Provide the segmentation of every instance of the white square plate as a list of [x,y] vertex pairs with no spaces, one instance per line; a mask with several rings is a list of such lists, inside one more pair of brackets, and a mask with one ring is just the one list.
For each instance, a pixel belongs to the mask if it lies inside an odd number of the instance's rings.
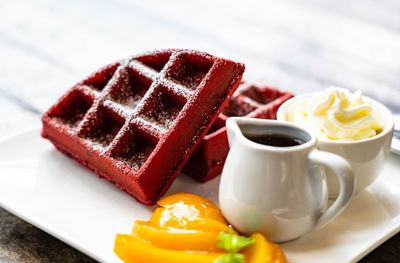
[[[40,137],[38,127],[0,140],[0,205],[11,212],[101,262],[121,262],[113,252],[114,237],[118,233],[130,233],[135,219],[148,220],[153,209],[142,205],[110,183],[99,178],[93,173],[55,150],[51,144]],[[308,234],[294,241],[281,245],[290,262],[355,262],[400,230],[400,156],[391,155],[385,168],[378,180],[368,188],[356,196],[342,214],[322,230]],[[197,193],[208,198],[217,203],[219,177],[203,184],[199,183],[181,174],[173,184],[167,194],[182,191]]]

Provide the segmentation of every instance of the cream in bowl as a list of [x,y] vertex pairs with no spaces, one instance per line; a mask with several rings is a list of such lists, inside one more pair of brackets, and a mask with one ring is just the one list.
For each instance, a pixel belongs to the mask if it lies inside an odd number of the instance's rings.
[[[318,139],[317,146],[320,150],[327,151],[337,154],[345,158],[351,164],[355,177],[355,192],[359,192],[368,186],[377,178],[383,167],[390,150],[390,146],[393,130],[393,122],[391,113],[384,105],[372,99],[362,95],[360,91],[354,93],[342,88],[332,87],[324,91],[297,96],[284,103],[279,109],[277,115],[278,120],[296,123],[301,126],[314,133]],[[339,187],[336,179],[330,170],[327,170],[328,191],[330,196],[335,197],[339,191]]]

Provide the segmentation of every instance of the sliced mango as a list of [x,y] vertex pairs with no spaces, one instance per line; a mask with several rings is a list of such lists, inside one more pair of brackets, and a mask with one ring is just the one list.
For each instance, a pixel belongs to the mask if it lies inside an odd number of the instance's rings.
[[[118,234],[115,241],[114,252],[126,263],[212,263],[219,257],[227,254],[227,252],[218,246],[218,237],[220,232],[228,232],[232,231],[229,227],[219,208],[210,201],[200,196],[187,193],[178,193],[166,197],[158,202],[161,207],[157,208],[153,213],[149,222],[140,221],[136,221],[132,231],[132,235],[126,235]],[[244,253],[245,259],[245,263],[287,263],[286,258],[279,246],[269,241],[261,234],[256,234],[252,235],[257,241],[238,253]]]
[[175,216],[179,217],[194,218],[192,217],[208,218],[213,219],[222,223],[227,224],[227,222],[222,214],[221,210],[213,203],[209,200],[201,196],[195,194],[189,193],[184,193],[179,193],[173,194],[161,199],[157,204],[169,210],[174,210]]
[[165,209],[162,207],[158,207],[160,208],[156,208],[153,212],[149,221],[150,224],[159,226],[161,225],[160,220],[161,222],[162,213]]
[[256,233],[251,236],[256,239],[256,242],[251,245],[243,250],[242,252],[245,256],[245,262],[248,263],[285,263],[287,262],[286,258],[284,254],[278,245],[274,243],[268,241],[262,234]]
[[199,215],[189,212],[182,212],[179,210],[173,209],[163,208],[157,208],[153,213],[150,220],[150,224],[161,227],[179,229],[192,230],[196,230],[210,232],[221,232],[219,231],[229,232],[229,227],[227,223],[216,220],[212,218],[197,216]]
[[222,252],[227,252],[218,246],[218,232],[208,232],[193,230],[189,230],[167,229],[156,226],[151,225],[147,222],[141,221],[136,221],[133,228],[132,234],[145,240],[150,242],[152,244],[161,248],[177,250],[199,251]]
[[158,247],[137,237],[130,235],[117,234],[114,247],[114,252],[126,263],[199,263],[212,263],[217,258],[224,254],[221,253],[211,253],[189,252],[173,250],[170,250]]

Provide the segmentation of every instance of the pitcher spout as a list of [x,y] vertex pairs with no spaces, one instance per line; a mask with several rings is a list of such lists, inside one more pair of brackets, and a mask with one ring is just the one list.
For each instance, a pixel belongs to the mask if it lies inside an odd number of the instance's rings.
[[234,143],[238,140],[238,138],[242,133],[242,132],[238,124],[238,119],[241,119],[238,117],[231,117],[227,119],[226,124],[227,133],[229,146],[232,147]]

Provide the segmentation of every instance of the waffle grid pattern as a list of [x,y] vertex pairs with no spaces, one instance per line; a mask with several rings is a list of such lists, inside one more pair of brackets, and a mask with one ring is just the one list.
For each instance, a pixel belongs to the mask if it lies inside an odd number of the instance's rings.
[[276,119],[276,113],[281,104],[293,96],[293,94],[286,92],[267,86],[262,86],[251,84],[247,82],[242,82],[230,100],[224,108],[196,150],[190,158],[183,170],[184,173],[202,182],[208,181],[221,173],[229,148],[226,131],[225,124],[228,117],[244,117],[270,119]]
[[[74,158],[101,176],[111,181],[143,203],[151,205],[166,191],[178,173],[193,147],[205,133],[206,129],[217,116],[218,110],[226,98],[230,97],[239,82],[244,69],[243,65],[211,56],[207,54],[189,50],[169,50],[144,55],[119,62],[106,67],[72,88],[43,117],[44,128],[42,132],[43,136],[49,138],[58,149]],[[204,115],[195,130],[187,126],[191,119],[196,120],[194,116],[196,104],[202,102],[212,87],[209,83],[213,81],[214,74],[227,65],[237,73],[231,76],[223,91],[217,95],[221,97],[211,111],[204,107]],[[51,134],[45,124],[56,127],[56,134]],[[68,137],[57,140],[54,135]],[[176,141],[181,135],[183,143]],[[84,150],[90,153],[85,157]],[[182,131],[184,126],[189,131]]]

